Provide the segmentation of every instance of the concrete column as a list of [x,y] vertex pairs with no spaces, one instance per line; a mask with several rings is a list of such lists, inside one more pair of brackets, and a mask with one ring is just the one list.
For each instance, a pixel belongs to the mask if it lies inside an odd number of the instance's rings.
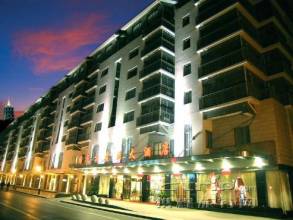
[[29,188],[33,187],[32,186],[33,178],[33,176],[30,176]]
[[86,194],[87,180],[87,176],[86,174],[84,178],[83,189],[82,194]]
[[66,194],[68,194],[70,189],[71,177],[71,175],[67,175],[67,181],[66,190]]
[[26,176],[28,175],[24,175],[23,180],[22,186],[25,187],[26,180]]
[[42,188],[41,187],[42,178],[40,174],[39,184],[38,185],[38,189]]

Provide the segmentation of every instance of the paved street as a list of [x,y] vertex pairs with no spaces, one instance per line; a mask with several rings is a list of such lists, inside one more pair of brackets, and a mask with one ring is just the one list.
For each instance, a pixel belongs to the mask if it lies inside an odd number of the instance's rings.
[[96,219],[105,220],[121,220],[125,219],[134,220],[139,218],[97,210],[82,207],[78,207],[73,205],[61,203],[53,199],[45,199],[14,192],[0,192],[0,220],[65,220],[98,220]]
[[[115,213],[108,211],[97,210],[93,209],[60,202],[60,199],[46,199],[37,197],[15,192],[4,192],[0,191],[0,220],[22,220],[26,219],[33,220],[81,220],[90,220],[94,219],[109,220],[109,219],[114,220],[118,219],[120,220],[127,219],[132,220],[141,218]],[[246,219],[254,220],[269,219],[258,217],[248,216],[231,214],[197,210],[183,209],[159,209],[152,205],[140,204],[135,203],[111,200],[111,204],[117,205],[121,207],[133,210],[138,214],[157,217],[165,219],[188,220],[198,220],[239,219],[247,220]]]

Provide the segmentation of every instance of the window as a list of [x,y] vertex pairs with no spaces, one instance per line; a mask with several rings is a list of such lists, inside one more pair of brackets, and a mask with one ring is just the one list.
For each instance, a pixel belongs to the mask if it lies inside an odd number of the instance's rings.
[[126,123],[134,120],[134,111],[132,111],[124,114],[124,118],[123,123]]
[[119,78],[120,78],[121,68],[121,64],[122,63],[118,62],[116,64],[116,77]]
[[130,51],[129,56],[129,60],[135,57],[139,54],[139,48],[135,48],[134,50]]
[[187,16],[183,17],[182,22],[182,27],[184,27],[190,23],[190,16],[189,15],[185,15]]
[[188,104],[192,102],[192,91],[187,91],[189,92],[185,92],[184,95],[184,104]]
[[103,111],[104,109],[104,103],[100,104],[99,104],[97,108],[97,113]]
[[190,156],[192,152],[192,126],[190,125],[185,125],[184,128],[184,156]]
[[106,90],[106,85],[102,86],[99,90],[99,94],[101,94],[105,92]]
[[134,88],[126,92],[126,95],[125,100],[128,100],[135,97],[136,95],[136,88]]
[[212,148],[213,142],[212,132],[210,131],[206,131],[206,144],[208,148]]
[[191,43],[190,42],[190,38],[186,38],[188,39],[183,40],[183,50],[190,48]]
[[122,162],[124,162],[128,161],[128,157],[130,149],[132,145],[133,141],[132,137],[126,137],[128,138],[123,138],[122,141]]
[[137,68],[136,67],[128,71],[127,75],[127,79],[129,79],[135,77],[137,74]]
[[108,68],[107,68],[103,70],[101,74],[101,78],[102,78],[108,74]]
[[250,142],[250,135],[249,126],[244,126],[246,127],[239,127],[234,129],[235,145],[237,146],[246,145],[244,144],[249,144]]
[[191,74],[191,63],[187,63],[189,64],[184,65],[183,70],[183,76],[185,76]]
[[95,132],[97,132],[101,130],[102,128],[102,123],[100,122],[101,123],[97,123],[95,127]]

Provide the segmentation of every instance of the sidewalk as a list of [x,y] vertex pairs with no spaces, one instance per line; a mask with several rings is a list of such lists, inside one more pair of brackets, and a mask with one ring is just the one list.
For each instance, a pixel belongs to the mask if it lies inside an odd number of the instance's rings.
[[[172,220],[212,220],[227,219],[248,220],[246,219],[255,220],[267,220],[271,218],[259,217],[233,214],[217,212],[198,210],[195,209],[179,208],[174,207],[170,208],[159,208],[154,205],[150,204],[133,202],[124,201],[109,199],[109,204],[133,211],[119,210],[118,212],[126,214],[146,216],[156,218]],[[74,203],[75,205],[79,205],[101,209],[109,211],[117,211],[117,209],[113,209],[109,208],[92,205],[80,202],[74,201],[68,198],[69,199],[63,199],[61,200],[67,203]]]

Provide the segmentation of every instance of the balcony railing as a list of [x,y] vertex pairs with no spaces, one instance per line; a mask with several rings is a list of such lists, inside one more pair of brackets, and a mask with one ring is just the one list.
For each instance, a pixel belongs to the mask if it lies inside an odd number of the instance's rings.
[[173,32],[175,31],[175,29],[174,24],[173,24],[167,20],[163,18],[159,19],[157,19],[157,20],[151,23],[147,26],[146,27],[144,31],[144,36],[145,36],[150,33],[157,28],[161,26],[163,26]]
[[175,71],[174,69],[174,65],[161,59],[156,61],[148,65],[145,65],[142,71],[140,71],[139,78],[142,78],[160,69],[162,69],[173,75],[174,75]]
[[251,83],[242,83],[216,92],[206,95],[200,98],[199,102],[199,106],[200,110],[222,104],[236,100],[246,97],[252,96],[258,99],[260,99],[265,96],[265,95],[267,91],[262,91],[255,86]]
[[69,123],[68,128],[69,129],[77,127],[81,126],[80,125],[80,118],[79,117],[77,118],[72,119]]
[[93,116],[93,113],[91,112],[89,113],[88,113],[82,116],[81,119],[81,124],[86,123],[92,120]]
[[236,64],[242,62],[246,60],[250,62],[260,69],[263,70],[264,68],[261,55],[259,54],[250,47],[244,47],[242,48],[234,51],[230,53],[223,56],[219,57],[218,58],[205,63],[200,66],[198,74],[199,74],[199,78],[208,75],[212,73]]
[[157,122],[160,121],[168,123],[170,123],[170,124],[174,122],[174,114],[171,114],[163,111],[157,110],[159,111],[152,112],[145,114],[144,114],[137,118],[137,120],[136,125],[139,126],[145,125],[151,123]]
[[166,39],[162,38],[164,37],[159,37],[161,38],[158,38],[145,45],[145,46],[141,53],[141,56],[143,56],[160,47],[163,47],[173,52],[175,51],[174,44]]
[[83,103],[84,108],[85,107],[95,103],[95,96],[93,96],[95,95],[91,96],[85,99]]
[[204,21],[218,13],[228,7],[236,3],[237,2],[241,3],[241,5],[245,7],[245,9],[249,11],[253,16],[254,14],[253,6],[247,1],[249,0],[222,0],[220,1],[208,0],[199,5],[198,15],[196,19],[196,23],[199,24]]
[[89,141],[90,139],[90,133],[82,133],[78,135],[78,142]]
[[258,35],[256,29],[243,17],[239,15],[236,18],[236,14],[234,19],[233,19],[228,23],[225,21],[219,28],[215,29],[214,29],[209,33],[202,36],[200,36],[200,38],[198,42],[198,50],[221,39],[235,32],[240,30],[244,30],[247,33],[258,42]]
[[150,97],[155,96],[159,94],[163,94],[172,98],[174,98],[174,89],[160,84],[156,85],[146,89],[142,89],[144,90],[139,94],[138,100],[141,101]]

